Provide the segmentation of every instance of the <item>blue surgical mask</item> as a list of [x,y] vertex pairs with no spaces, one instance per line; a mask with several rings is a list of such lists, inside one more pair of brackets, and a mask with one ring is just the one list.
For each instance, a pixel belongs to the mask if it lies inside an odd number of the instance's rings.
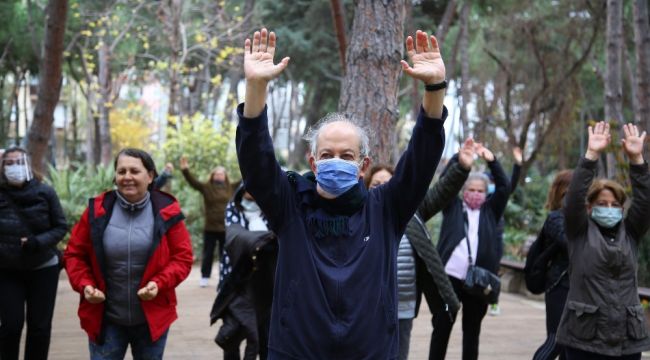
[[321,189],[333,196],[337,197],[344,193],[358,183],[359,169],[359,164],[353,161],[349,161],[338,158],[331,158],[333,159],[328,159],[316,161],[316,180]]
[[623,212],[622,208],[616,207],[608,207],[596,206],[592,208],[591,217],[596,223],[605,228],[612,228],[622,220],[623,216]]
[[489,194],[493,194],[495,191],[495,184],[490,183],[489,185],[488,183],[487,192]]

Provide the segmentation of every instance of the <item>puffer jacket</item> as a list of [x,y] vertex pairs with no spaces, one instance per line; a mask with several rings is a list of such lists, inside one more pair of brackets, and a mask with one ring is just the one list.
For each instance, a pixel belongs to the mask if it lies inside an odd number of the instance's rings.
[[623,221],[618,224],[615,237],[604,236],[599,227],[589,216],[585,204],[587,192],[596,174],[598,162],[583,158],[574,172],[572,180],[567,192],[563,210],[565,217],[565,231],[568,245],[570,286],[566,303],[556,337],[557,343],[585,351],[611,356],[619,356],[639,353],[650,349],[650,343],[644,311],[639,299],[637,274],[638,268],[639,242],[650,226],[647,215],[650,211],[650,176],[647,163],[640,165],[630,164],[629,172],[633,193],[631,205]]
[[[58,255],[57,244],[64,236],[67,231],[66,220],[58,198],[53,188],[33,178],[21,187],[8,186],[0,188],[0,268],[25,269],[32,269],[51,259],[54,255]],[[27,237],[28,241],[21,246],[21,237]],[[16,213],[15,208],[22,212],[22,216]]]
[[416,263],[413,249],[409,241],[405,236],[400,240],[397,256],[397,277],[398,299],[398,319],[404,319],[412,318],[414,316],[416,296]]

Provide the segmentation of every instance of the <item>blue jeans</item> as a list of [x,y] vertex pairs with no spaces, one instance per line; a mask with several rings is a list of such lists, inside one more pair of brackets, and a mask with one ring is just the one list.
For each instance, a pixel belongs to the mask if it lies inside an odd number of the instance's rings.
[[90,360],[120,360],[124,359],[128,345],[131,344],[131,352],[134,360],[147,360],[162,359],[169,329],[156,341],[152,343],[150,332],[147,324],[132,326],[122,326],[107,322],[104,324],[104,343],[101,345],[89,340]]

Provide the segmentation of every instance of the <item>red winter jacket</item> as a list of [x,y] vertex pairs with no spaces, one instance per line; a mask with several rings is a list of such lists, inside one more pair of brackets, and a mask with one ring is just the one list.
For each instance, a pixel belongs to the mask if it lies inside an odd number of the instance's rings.
[[[158,287],[158,294],[153,300],[141,302],[151,335],[152,341],[156,341],[177,317],[175,288],[189,275],[193,260],[190,236],[185,226],[179,204],[171,195],[157,191],[151,191],[152,208],[155,214],[152,250],[139,287],[143,287],[150,281],[154,281]],[[85,286],[90,285],[106,292],[105,280],[102,274],[104,269],[103,234],[109,222],[116,199],[115,191],[108,191],[90,200],[88,207],[77,224],[73,228],[69,242],[64,254],[65,266],[72,288],[81,294],[81,298],[78,313],[81,325],[92,341],[102,343],[103,339],[101,332],[104,313],[104,303],[92,304],[85,300],[83,293]]]

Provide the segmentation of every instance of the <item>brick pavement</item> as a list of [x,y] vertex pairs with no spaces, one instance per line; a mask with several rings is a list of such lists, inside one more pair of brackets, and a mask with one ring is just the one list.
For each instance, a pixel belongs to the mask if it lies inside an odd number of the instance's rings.
[[[480,359],[509,360],[530,359],[536,348],[544,340],[544,303],[513,294],[501,294],[501,315],[496,317],[486,316],[483,323],[480,350]],[[179,319],[171,327],[165,354],[165,359],[222,359],[221,349],[213,342],[217,327],[209,327],[209,313],[215,294],[216,280],[212,280],[209,288],[198,288],[199,270],[195,265],[189,278],[178,288],[179,306]],[[87,338],[80,328],[77,315],[78,295],[71,290],[66,276],[63,272],[60,280],[53,327],[53,335],[49,359],[58,360],[88,359]],[[427,358],[430,332],[430,314],[425,305],[415,321],[412,336],[410,358],[418,360]],[[452,334],[447,359],[460,359],[461,336],[460,323],[457,323]]]

